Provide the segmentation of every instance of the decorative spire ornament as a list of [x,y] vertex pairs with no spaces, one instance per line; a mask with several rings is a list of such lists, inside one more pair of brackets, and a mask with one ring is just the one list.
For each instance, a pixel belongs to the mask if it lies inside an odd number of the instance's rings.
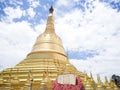
[[53,13],[54,10],[52,6],[51,7],[49,10],[50,13]]

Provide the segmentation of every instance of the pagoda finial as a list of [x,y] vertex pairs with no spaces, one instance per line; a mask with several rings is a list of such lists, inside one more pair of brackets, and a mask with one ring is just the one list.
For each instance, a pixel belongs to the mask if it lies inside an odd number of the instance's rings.
[[90,74],[90,78],[93,83],[94,83],[94,81],[93,76],[91,71]]
[[92,73],[91,71],[90,73],[90,77],[93,78]]
[[101,84],[101,82],[99,74],[97,74],[97,79],[99,84]]
[[51,6],[49,10],[50,13],[53,13],[54,10],[52,6]]

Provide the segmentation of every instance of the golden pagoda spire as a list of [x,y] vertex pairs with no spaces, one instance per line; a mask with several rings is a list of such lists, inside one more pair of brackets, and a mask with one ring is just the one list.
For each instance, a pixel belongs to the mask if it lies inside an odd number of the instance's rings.
[[99,74],[97,75],[98,85],[102,85],[102,84]]
[[90,72],[90,79],[92,83],[95,83],[92,75],[92,72]]
[[52,6],[51,7],[49,10],[49,14],[46,27],[45,33],[54,33],[54,23],[53,12],[54,10]]
[[91,81],[87,75],[87,74],[86,72],[84,81],[85,89],[86,90],[94,90],[91,84]]
[[94,86],[95,88],[95,82],[93,78],[92,72],[90,72],[90,82],[93,88]]
[[84,80],[85,84],[86,84],[88,77],[86,71],[85,74]]
[[106,76],[105,77],[105,85],[108,86],[109,86],[108,80]]
[[32,52],[29,54],[33,53],[40,52],[44,53],[42,52],[56,52],[62,54],[66,56],[62,43],[62,42],[59,36],[56,35],[54,27],[54,21],[53,12],[54,10],[52,6],[51,7],[49,10],[50,13],[49,13],[47,21],[46,28],[44,32],[45,33],[43,33],[40,35],[38,37],[34,46],[33,47]]
[[97,78],[98,81],[96,89],[99,90],[104,90],[103,84],[100,78],[99,74],[98,73]]
[[111,87],[106,76],[105,77],[105,84],[106,90],[111,90]]

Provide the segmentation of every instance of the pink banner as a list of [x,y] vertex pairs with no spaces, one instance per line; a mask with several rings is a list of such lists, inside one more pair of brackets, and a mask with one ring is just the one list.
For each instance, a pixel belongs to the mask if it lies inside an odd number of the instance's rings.
[[76,80],[76,85],[66,84],[61,84],[57,83],[57,79],[54,83],[53,86],[53,90],[85,90],[84,86],[81,80],[79,80],[81,79],[77,77]]

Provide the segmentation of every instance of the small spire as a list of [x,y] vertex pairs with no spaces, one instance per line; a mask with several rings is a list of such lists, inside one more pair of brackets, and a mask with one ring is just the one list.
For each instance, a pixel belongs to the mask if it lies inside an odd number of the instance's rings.
[[99,84],[101,84],[101,82],[99,74],[97,74],[98,85]]
[[93,78],[92,73],[91,71],[90,74],[90,78]]
[[109,87],[109,85],[107,77],[105,75],[105,83],[106,87]]
[[91,82],[95,83],[93,77],[92,72],[90,72],[90,78]]
[[102,87],[103,84],[100,78],[100,75],[98,73],[97,77],[98,83],[98,87]]
[[53,13],[54,10],[52,6],[51,7],[49,10],[50,13]]

